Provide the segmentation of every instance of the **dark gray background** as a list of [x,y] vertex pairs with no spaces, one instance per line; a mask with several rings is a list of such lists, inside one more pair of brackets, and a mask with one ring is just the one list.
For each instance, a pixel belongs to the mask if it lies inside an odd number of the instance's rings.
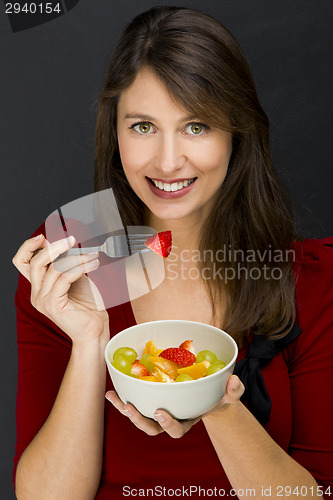
[[81,0],[73,10],[55,20],[28,30],[12,33],[2,5],[0,15],[0,92],[1,190],[2,245],[1,334],[0,388],[1,392],[0,484],[1,500],[14,499],[11,483],[12,459],[14,453],[15,431],[16,349],[14,296],[18,275],[10,261],[17,248],[42,222],[51,212],[62,205],[92,192],[94,145],[95,105],[109,53],[127,21],[137,13],[157,4],[181,5],[202,9],[220,19],[238,39],[251,65],[262,102],[271,120],[273,154],[276,166],[293,199],[298,222],[306,237],[324,237],[333,234],[332,207],[332,63],[332,0],[232,0],[208,1],[188,0],[165,2],[142,1]]

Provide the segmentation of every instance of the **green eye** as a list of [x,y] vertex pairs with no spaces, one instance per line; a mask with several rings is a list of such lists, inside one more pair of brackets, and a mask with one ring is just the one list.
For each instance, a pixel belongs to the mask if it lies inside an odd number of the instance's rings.
[[197,124],[192,124],[190,127],[191,133],[197,135],[201,133],[202,133],[203,129],[203,126],[200,124],[195,123]]
[[137,130],[137,131],[143,134],[146,134],[150,132],[151,126],[148,122],[143,122],[139,124],[135,127]]

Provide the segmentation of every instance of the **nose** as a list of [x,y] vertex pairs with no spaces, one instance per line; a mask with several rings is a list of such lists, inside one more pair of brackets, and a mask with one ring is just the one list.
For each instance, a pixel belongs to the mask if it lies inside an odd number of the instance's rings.
[[181,143],[181,139],[174,135],[175,134],[169,133],[171,134],[166,134],[160,137],[160,140],[157,146],[156,157],[156,166],[162,173],[167,174],[172,172],[177,171],[182,168],[186,160],[186,156]]

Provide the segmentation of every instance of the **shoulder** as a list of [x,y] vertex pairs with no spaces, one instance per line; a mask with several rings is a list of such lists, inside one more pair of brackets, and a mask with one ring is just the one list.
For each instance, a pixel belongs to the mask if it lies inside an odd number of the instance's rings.
[[319,263],[326,266],[333,266],[333,237],[329,237],[322,239],[305,239],[301,241],[295,241],[293,247],[295,254],[295,264],[298,265],[305,266],[310,264]]
[[322,303],[333,300],[333,241],[333,237],[329,237],[324,239],[307,239],[300,242],[294,242],[294,272],[296,288],[296,298],[298,307],[304,308],[305,304],[312,309],[314,304]]
[[311,363],[311,357],[316,351],[320,358],[325,357],[325,352],[331,355],[333,348],[333,317],[332,313],[333,303],[333,237],[322,239],[308,239],[294,244],[295,255],[294,264],[294,272],[296,288],[297,321],[303,332],[296,342],[298,354],[311,353],[309,361]]

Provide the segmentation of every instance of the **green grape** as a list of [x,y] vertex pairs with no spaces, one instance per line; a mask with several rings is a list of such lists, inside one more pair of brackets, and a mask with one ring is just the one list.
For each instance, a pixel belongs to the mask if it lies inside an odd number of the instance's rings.
[[132,364],[137,358],[137,354],[135,350],[129,347],[120,347],[115,351],[113,355],[113,359],[114,359],[120,354],[126,357]]
[[150,353],[146,353],[141,357],[140,361],[141,365],[142,363],[148,370],[150,374],[155,365],[149,361],[149,359],[151,355]]
[[207,370],[206,375],[207,376],[208,376],[219,371],[227,365],[223,362],[224,361],[219,360],[210,365]]
[[114,359],[112,364],[116,369],[125,374],[129,375],[131,372],[132,367],[132,363],[128,358],[121,354],[118,354]]
[[182,382],[187,381],[194,380],[190,375],[186,374],[180,374],[180,376],[179,374],[175,380],[175,382]]
[[217,361],[217,357],[215,353],[209,350],[201,350],[196,357],[196,363],[201,362],[205,360],[209,361],[211,364],[216,362]]

